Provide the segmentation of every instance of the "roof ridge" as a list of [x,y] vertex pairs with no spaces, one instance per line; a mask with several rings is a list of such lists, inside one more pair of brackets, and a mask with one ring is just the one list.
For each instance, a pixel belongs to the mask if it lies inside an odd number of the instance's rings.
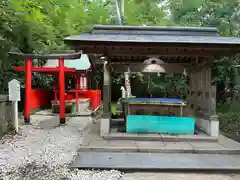
[[197,36],[218,36],[219,34],[218,30],[216,28],[208,27],[187,27],[167,26],[130,26],[110,25],[94,25],[92,30],[92,34],[128,34],[147,35],[175,35],[184,36],[188,35]]

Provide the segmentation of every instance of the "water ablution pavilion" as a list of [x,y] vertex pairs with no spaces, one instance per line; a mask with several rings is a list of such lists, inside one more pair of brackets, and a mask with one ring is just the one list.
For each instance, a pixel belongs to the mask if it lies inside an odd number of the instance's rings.
[[[240,170],[239,152],[240,146],[237,142],[225,140],[219,132],[219,121],[216,112],[216,88],[212,81],[211,68],[213,60],[226,56],[233,57],[240,52],[240,38],[232,37],[221,37],[216,28],[172,27],[166,27],[94,25],[91,32],[64,38],[65,43],[77,53],[70,54],[56,54],[45,56],[18,54],[26,58],[26,65],[17,70],[25,70],[26,78],[25,122],[29,122],[30,112],[28,103],[31,99],[28,95],[31,88],[31,73],[35,71],[47,73],[53,73],[57,77],[59,86],[55,86],[55,90],[59,88],[60,122],[65,124],[65,109],[66,99],[64,83],[65,75],[75,78],[75,87],[69,92],[74,92],[71,97],[76,102],[83,92],[79,87],[79,77],[84,75],[75,68],[66,67],[68,59],[81,63],[79,59],[83,53],[88,56],[93,68],[99,65],[103,66],[103,78],[102,99],[103,110],[101,118],[89,128],[85,138],[86,142],[81,145],[79,153],[72,167],[85,168],[150,169],[216,169],[227,169]],[[146,98],[134,97],[131,93],[131,87],[130,76],[131,72],[140,72],[144,74],[155,73],[183,73],[188,76],[189,82],[186,99],[162,97]],[[112,118],[111,105],[111,91],[112,79],[111,75],[112,71],[125,73],[125,82],[124,87],[126,94],[122,93],[121,104],[122,117],[117,119]],[[52,68],[37,68],[31,66],[31,59],[58,59],[59,64]],[[97,95],[97,107],[101,100]],[[54,103],[58,102],[56,97]]]
[[[165,27],[150,27],[95,25],[91,32],[67,37],[64,42],[76,51],[81,51],[89,55],[93,62],[101,62],[103,66],[103,114],[100,120],[90,128],[83,145],[81,145],[75,161],[72,166],[79,168],[114,169],[151,170],[240,170],[239,152],[240,146],[237,142],[227,139],[219,133],[219,122],[216,113],[216,88],[212,82],[211,66],[214,59],[226,56],[234,56],[240,52],[240,39],[233,37],[221,37],[216,28]],[[186,99],[162,97],[146,98],[135,97],[131,93],[131,84],[129,76],[131,72],[154,73],[183,73],[189,77],[189,85]],[[111,96],[112,72],[125,72],[125,82],[124,87],[127,93],[122,95],[121,104],[124,118],[114,119],[111,110]]]
[[[186,100],[182,100],[177,98],[126,98],[122,101],[125,118],[124,119],[124,124],[126,132],[132,132],[139,133],[143,132],[154,133],[193,134],[197,128],[204,132],[210,137],[217,138],[219,134],[219,127],[218,118],[216,114],[216,87],[212,84],[211,71],[211,65],[214,59],[226,56],[233,56],[240,52],[240,39],[233,37],[221,37],[215,28],[166,27],[154,27],[114,26],[97,25],[93,27],[92,32],[74,36],[66,37],[65,42],[77,51],[82,51],[88,55],[104,61],[104,70],[103,77],[104,81],[103,90],[103,116],[101,120],[101,137],[107,137],[111,136],[112,132],[111,103],[111,72],[116,71],[128,74],[132,72],[155,73],[185,73],[189,78],[189,88]],[[128,76],[126,76],[125,87],[127,92],[131,97],[131,90]],[[173,116],[166,115],[167,111],[173,111]],[[115,132],[113,136],[117,136]]]

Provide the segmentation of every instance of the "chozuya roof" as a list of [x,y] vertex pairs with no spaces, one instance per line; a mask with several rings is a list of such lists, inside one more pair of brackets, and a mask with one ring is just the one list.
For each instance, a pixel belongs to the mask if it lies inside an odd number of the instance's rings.
[[85,33],[80,35],[76,35],[65,38],[66,43],[77,43],[84,42],[88,43],[95,42],[104,42],[108,43],[112,42],[121,43],[153,43],[182,44],[213,44],[222,45],[220,44],[229,45],[240,45],[240,38],[232,37],[224,37],[220,36],[216,28],[210,28],[188,27],[162,27],[144,26],[140,27],[136,26],[124,26],[102,25],[94,25],[91,33]]
[[[88,70],[91,66],[91,62],[90,64],[89,58],[86,54],[82,54],[81,57],[81,58],[71,60],[67,60],[67,58],[64,62],[64,66],[68,68],[75,68],[77,70]],[[49,60],[44,64],[43,68],[44,67],[54,68],[58,66],[58,61],[57,59],[55,60]]]

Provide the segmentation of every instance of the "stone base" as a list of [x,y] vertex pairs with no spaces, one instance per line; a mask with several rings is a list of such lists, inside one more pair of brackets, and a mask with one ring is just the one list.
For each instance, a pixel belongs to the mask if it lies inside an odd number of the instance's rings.
[[79,99],[79,103],[77,111],[77,113],[81,114],[82,112],[83,114],[88,111],[89,111],[90,104],[90,100],[88,98],[82,99],[83,98]]
[[218,137],[219,135],[219,122],[217,116],[213,116],[209,119],[211,120],[207,120],[202,118],[197,118],[196,125],[199,129],[203,131],[209,135],[213,137]]
[[111,122],[110,118],[102,118],[100,122],[100,136],[103,137],[109,134],[110,132],[110,123],[111,125],[110,120]]
[[[216,138],[218,138],[219,134],[219,122],[217,116],[212,116],[210,120],[203,119],[201,118],[197,118],[196,123],[197,128],[206,133],[210,136]],[[111,126],[110,118],[102,118],[100,124],[100,133],[101,137],[105,137],[109,135]]]

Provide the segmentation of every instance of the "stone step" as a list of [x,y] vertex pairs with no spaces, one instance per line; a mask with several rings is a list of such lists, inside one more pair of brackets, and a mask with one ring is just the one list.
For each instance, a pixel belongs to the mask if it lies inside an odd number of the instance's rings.
[[213,137],[205,135],[176,135],[158,134],[152,134],[128,133],[112,132],[102,137],[106,140],[125,140],[144,141],[185,141],[194,141],[211,142],[215,142],[219,139],[217,137]]
[[172,154],[176,153],[183,154],[229,154],[236,155],[240,154],[240,149],[224,148],[178,148],[155,147],[150,147],[148,148],[144,147],[124,146],[121,147],[116,145],[116,147],[110,146],[79,146],[81,147],[77,150],[80,152],[111,152],[109,153],[116,152],[136,153],[138,152],[145,153],[161,153]]
[[165,171],[218,171],[220,172],[225,171],[234,172],[240,170],[240,155],[231,155],[209,154],[184,154],[174,153],[170,154],[166,153],[142,153],[120,152],[79,152],[75,160],[72,165],[73,168],[92,169],[107,169],[128,170],[132,170]]

